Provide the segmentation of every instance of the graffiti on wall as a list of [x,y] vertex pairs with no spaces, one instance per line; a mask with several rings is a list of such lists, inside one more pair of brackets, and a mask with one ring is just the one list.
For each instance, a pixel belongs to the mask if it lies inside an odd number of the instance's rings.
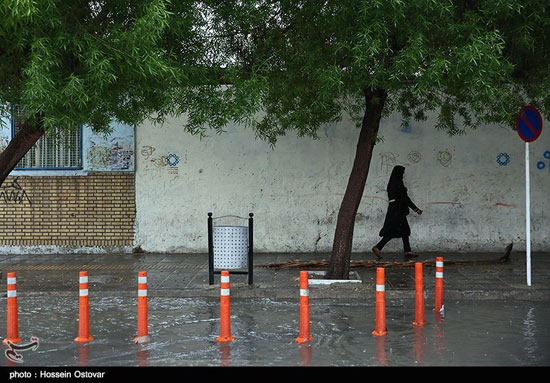
[[496,159],[497,163],[501,166],[507,166],[510,162],[510,155],[507,153],[503,152],[498,155]]
[[538,161],[537,164],[537,169],[542,170],[546,168],[548,168],[550,171],[550,150],[549,152],[548,150],[544,152],[543,156],[545,160]]
[[166,170],[167,174],[178,175],[179,171],[179,165],[182,159],[181,156],[175,153],[170,153],[165,154],[155,155],[156,149],[157,148],[147,145],[142,146],[140,153],[144,160],[149,162],[155,170]]
[[405,125],[401,126],[400,130],[402,133],[406,133],[408,134],[412,133],[412,126],[407,124],[408,125]]
[[[391,172],[394,166],[400,164],[399,158],[399,154],[391,152],[384,152],[379,154],[378,160],[376,166],[376,172],[377,176],[382,177],[388,176]],[[435,159],[442,167],[448,167],[451,165],[453,158],[453,149],[435,149]],[[422,155],[420,151],[413,150],[408,153],[407,157],[408,163],[404,163],[401,165],[412,165],[420,163],[422,160]]]
[[376,169],[377,176],[388,176],[391,172],[394,166],[398,164],[398,160],[399,155],[395,153],[391,152],[385,152],[380,154],[377,164]]
[[1,137],[0,138],[0,152],[4,151],[8,145],[9,142],[7,137],[3,136]]
[[453,158],[453,156],[452,151],[448,149],[443,149],[445,150],[438,150],[436,156],[436,160],[444,167],[449,167],[452,162]]
[[130,150],[121,146],[119,142],[115,142],[117,143],[111,148],[109,160],[110,164],[110,168],[114,170],[128,170],[130,167],[131,161],[134,154],[133,150]]
[[[379,154],[378,160],[376,166],[376,174],[381,177],[388,176],[391,172],[394,166],[400,164],[399,158],[399,154],[391,152],[384,152]],[[446,148],[441,150],[437,148],[435,150],[435,159],[442,167],[449,167],[453,161],[454,153],[453,155],[454,150]],[[401,165],[412,165],[420,163],[423,159],[421,151],[413,150],[408,153],[407,157],[408,163],[404,163]]]
[[422,158],[422,156],[420,152],[416,151],[411,151],[410,153],[409,151],[408,158],[409,162],[415,164],[420,162]]
[[6,203],[12,202],[21,204],[25,201],[28,201],[30,205],[32,202],[29,197],[24,188],[22,188],[18,182],[18,176],[10,183],[6,183],[0,186],[0,200],[2,200]]
[[145,159],[149,159],[153,154],[156,150],[157,149],[151,146],[143,146],[141,150],[141,154]]
[[177,175],[178,174],[178,170],[179,156],[173,153],[169,153],[167,157],[166,156],[166,160],[168,167],[168,173]]
[[134,154],[133,148],[133,143],[114,137],[107,145],[98,143],[94,141],[90,141],[90,147],[88,151],[88,161],[90,165],[90,168],[97,170],[109,170],[114,171],[131,170]]

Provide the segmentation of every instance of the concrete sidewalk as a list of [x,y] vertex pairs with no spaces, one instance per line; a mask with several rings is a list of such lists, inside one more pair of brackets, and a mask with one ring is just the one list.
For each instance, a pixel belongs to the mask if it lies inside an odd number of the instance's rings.
[[[6,276],[8,272],[16,272],[18,296],[33,295],[55,295],[78,296],[78,275],[81,270],[89,271],[89,290],[91,296],[135,296],[137,292],[137,271],[148,271],[148,295],[170,297],[219,297],[219,275],[215,275],[215,285],[208,285],[208,254],[66,254],[0,255],[0,269],[2,276],[0,283],[0,294],[6,296]],[[414,298],[414,262],[426,262],[424,269],[424,287],[427,298],[433,296],[435,281],[435,269],[432,264],[436,256],[444,257],[444,299],[466,299],[470,300],[509,299],[541,301],[550,301],[550,253],[534,253],[531,257],[531,286],[527,286],[525,252],[513,251],[508,263],[493,262],[503,254],[491,253],[425,253],[405,264],[402,255],[386,253],[382,263],[375,262],[372,254],[352,254],[352,261],[370,261],[367,267],[353,267],[350,276],[350,282],[325,285],[316,284],[312,277],[310,284],[310,297],[315,298],[374,300],[376,267],[382,266],[386,268],[386,295],[388,299]],[[247,283],[247,275],[231,275],[231,298],[246,298],[299,299],[299,270],[323,270],[323,267],[266,267],[275,263],[286,264],[291,261],[315,261],[328,260],[331,254],[255,254],[254,259],[254,283],[250,287]]]

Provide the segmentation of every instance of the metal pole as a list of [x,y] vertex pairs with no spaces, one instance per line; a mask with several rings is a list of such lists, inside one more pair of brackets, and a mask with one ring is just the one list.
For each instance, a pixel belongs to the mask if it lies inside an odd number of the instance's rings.
[[530,217],[530,183],[529,160],[529,142],[526,142],[525,149],[525,157],[526,169],[525,173],[526,195],[526,263],[527,281],[527,285],[531,287],[531,240]]
[[251,285],[253,284],[253,213],[249,213],[249,240],[248,247],[249,245],[248,252],[248,284]]
[[208,255],[209,261],[208,259],[209,265],[209,285],[213,285],[214,283],[214,265],[213,242],[213,223],[212,214],[210,211],[208,214]]

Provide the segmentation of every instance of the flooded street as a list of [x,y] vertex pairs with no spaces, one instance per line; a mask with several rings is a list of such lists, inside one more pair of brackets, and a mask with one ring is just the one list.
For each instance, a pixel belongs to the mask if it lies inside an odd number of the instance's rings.
[[[310,304],[311,334],[314,338],[309,344],[299,345],[295,341],[299,331],[299,300],[233,299],[231,303],[231,330],[235,340],[220,344],[216,340],[220,330],[219,299],[207,298],[177,298],[149,297],[149,332],[152,342],[138,346],[131,341],[136,336],[136,299],[128,297],[90,297],[90,334],[95,338],[87,344],[74,343],[78,330],[78,300],[73,297],[51,296],[35,296],[19,298],[19,334],[23,343],[29,343],[32,336],[39,338],[39,349],[20,351],[23,361],[20,365],[10,361],[4,355],[2,365],[11,366],[310,366],[550,366],[550,303],[519,301],[446,301],[444,316],[434,313],[431,302],[426,301],[426,324],[421,328],[411,325],[414,318],[414,300],[387,300],[386,307],[387,336],[374,336],[375,312],[374,302],[331,300],[312,300]],[[0,303],[0,334],[6,335],[5,297]]]

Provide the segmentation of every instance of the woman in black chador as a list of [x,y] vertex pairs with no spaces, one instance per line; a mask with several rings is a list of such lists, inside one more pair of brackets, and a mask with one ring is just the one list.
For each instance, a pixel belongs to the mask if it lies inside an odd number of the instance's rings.
[[421,215],[423,211],[412,202],[407,193],[407,189],[403,183],[404,167],[398,165],[393,168],[388,184],[387,188],[389,204],[383,227],[379,234],[382,238],[380,242],[373,247],[372,250],[378,259],[382,259],[381,251],[386,244],[393,238],[402,238],[405,256],[413,257],[417,255],[410,250],[409,238],[411,231],[406,217],[409,213],[409,208]]

